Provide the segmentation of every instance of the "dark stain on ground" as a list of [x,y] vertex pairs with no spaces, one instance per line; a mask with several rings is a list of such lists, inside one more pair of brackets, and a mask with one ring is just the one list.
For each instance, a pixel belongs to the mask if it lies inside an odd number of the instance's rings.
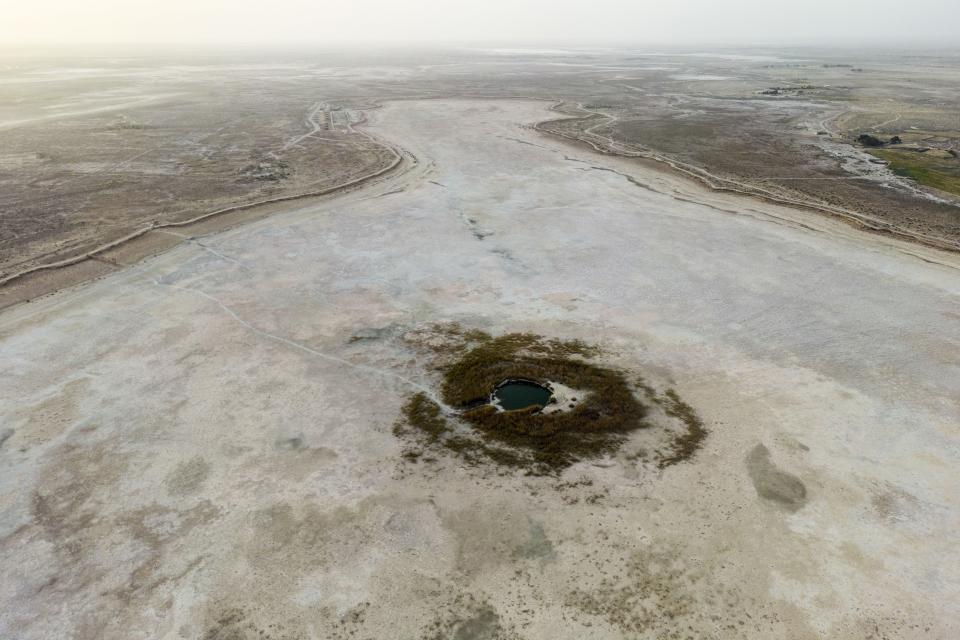
[[185,496],[197,492],[203,485],[210,472],[210,466],[202,456],[196,456],[188,460],[180,462],[176,467],[166,478],[164,483],[170,496]]
[[[203,556],[184,554],[180,546],[196,530],[202,529],[220,516],[220,510],[207,500],[174,509],[155,503],[120,511],[115,510],[115,496],[126,494],[122,481],[131,464],[130,455],[116,449],[112,440],[85,447],[69,443],[52,450],[38,472],[37,484],[31,496],[31,521],[0,542],[0,554],[6,554],[23,545],[24,540],[41,538],[49,543],[50,555],[44,564],[43,572],[25,579],[24,588],[31,588],[34,594],[44,592],[44,599],[71,608],[74,624],[71,636],[79,638],[121,637],[117,630],[133,622],[161,590],[172,588],[203,564]],[[123,549],[123,562],[115,567],[103,565],[101,559],[105,549]],[[98,594],[95,603],[89,597],[90,593]]]
[[517,634],[508,627],[494,608],[488,603],[470,594],[461,593],[456,595],[450,603],[444,607],[445,611],[431,624],[423,637],[427,640],[519,640]]
[[82,448],[78,447],[61,447],[42,471],[40,480],[32,495],[31,512],[34,524],[38,526],[44,537],[53,544],[64,563],[70,565],[82,562],[87,551],[91,551],[97,543],[93,526],[102,521],[95,496],[98,490],[105,492],[110,490],[119,480],[127,465],[127,458],[110,451],[105,447]]
[[769,501],[793,513],[803,507],[807,501],[807,494],[805,486],[800,479],[793,475],[780,470],[771,462],[769,450],[762,443],[757,445],[751,450],[746,459],[747,469],[758,495],[765,500]]
[[542,564],[555,560],[557,553],[542,524],[531,519],[525,510],[509,503],[492,503],[486,508],[471,507],[441,514],[444,529],[452,534],[456,542],[455,564],[457,573],[469,580],[496,570],[496,566],[516,568],[519,564]]
[[525,559],[545,561],[554,559],[556,556],[554,545],[546,535],[543,525],[537,522],[530,521],[529,539],[519,545],[515,548],[513,553],[514,557]]
[[461,621],[457,626],[453,634],[453,640],[495,640],[500,629],[499,618],[496,612],[490,606],[481,608],[473,617]]
[[910,522],[923,505],[915,496],[890,483],[884,483],[874,487],[871,504],[877,516],[890,524],[900,524]]
[[[111,592],[117,599],[125,603],[134,603],[140,596],[147,597],[160,585],[180,580],[202,564],[203,558],[198,556],[189,560],[178,553],[173,559],[169,550],[195,530],[214,521],[221,515],[220,509],[205,500],[188,509],[178,511],[154,504],[130,512],[117,519],[117,523],[131,539],[138,542],[142,550],[129,560],[132,569],[124,584]],[[176,570],[170,574],[160,572],[160,568],[172,565]],[[158,526],[156,522],[176,524]]]
[[383,327],[374,327],[362,328],[355,331],[348,341],[349,344],[365,341],[373,341],[382,339],[391,336],[396,330],[396,325],[390,325]]
[[291,451],[300,451],[307,448],[302,435],[296,435],[298,436],[286,437],[278,437],[275,442],[277,448],[282,450]]
[[261,626],[252,621],[246,612],[241,608],[226,608],[214,617],[212,621],[208,624],[202,636],[202,640],[299,640],[298,636],[288,635],[280,624]]

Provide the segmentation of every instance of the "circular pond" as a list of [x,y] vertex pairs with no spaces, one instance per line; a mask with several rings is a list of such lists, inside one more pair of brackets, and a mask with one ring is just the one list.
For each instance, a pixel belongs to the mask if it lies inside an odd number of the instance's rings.
[[492,400],[504,410],[509,411],[527,408],[532,406],[545,407],[551,401],[552,391],[548,388],[535,382],[526,380],[508,380],[495,387]]

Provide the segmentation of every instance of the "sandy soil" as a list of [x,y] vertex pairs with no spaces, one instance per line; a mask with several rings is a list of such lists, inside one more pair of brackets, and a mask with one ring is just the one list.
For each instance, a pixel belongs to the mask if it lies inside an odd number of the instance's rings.
[[540,129],[568,139],[575,139],[606,153],[656,160],[714,189],[748,194],[788,206],[799,206],[840,218],[861,228],[953,251],[960,251],[960,209],[955,195],[922,188],[912,181],[894,174],[889,167],[876,164],[874,157],[850,143],[851,134],[828,134],[807,122],[787,128],[783,125],[810,115],[809,110],[827,108],[817,103],[804,103],[773,111],[770,104],[735,102],[735,107],[701,109],[689,112],[671,105],[661,112],[646,113],[641,120],[625,118],[618,107],[599,110],[576,103],[561,103],[556,110],[570,117],[540,124]]
[[[553,125],[560,131],[620,153],[643,154],[714,187],[808,207],[884,233],[955,251],[960,247],[960,199],[949,191],[960,168],[957,117],[960,77],[955,52],[808,49],[772,51],[504,50],[477,49],[306,53],[234,52],[202,59],[172,48],[143,57],[88,51],[4,55],[0,65],[0,309],[73,283],[98,267],[85,264],[62,275],[44,273],[21,282],[18,273],[78,258],[151,225],[188,220],[213,211],[291,195],[315,193],[370,173],[391,160],[385,149],[353,133],[351,125],[382,100],[435,97],[529,97],[561,101],[564,113],[590,117]],[[883,138],[902,137],[905,149],[930,148],[944,160],[923,170],[924,187],[884,166],[854,142],[862,132]],[[112,265],[111,256],[97,254],[105,270]]]
[[[157,258],[0,314],[0,636],[7,638],[493,638],[952,638],[960,634],[960,500],[956,488],[960,410],[960,262],[956,255],[865,234],[827,217],[715,192],[626,159],[598,155],[520,126],[548,118],[544,102],[394,101],[378,113],[370,131],[409,150],[420,162],[376,185],[176,247]],[[601,343],[605,362],[640,375],[657,388],[675,387],[703,418],[711,434],[694,460],[661,471],[642,462],[631,442],[614,458],[575,465],[559,479],[503,475],[445,460],[409,465],[391,428],[408,393],[439,381],[403,335],[446,320],[492,332],[524,331]]]
[[[206,82],[164,79],[170,68],[159,65],[146,78],[158,88],[180,89],[175,92],[151,94],[143,86],[121,86],[123,95],[110,99],[110,80],[101,78],[82,93],[65,79],[42,92],[32,86],[0,92],[0,101],[26,105],[11,114],[0,108],[0,289],[8,279],[41,266],[72,260],[156,225],[179,224],[211,213],[287,197],[315,194],[374,173],[394,160],[389,150],[353,130],[352,124],[362,117],[362,112],[335,108],[305,89],[248,89],[257,79],[242,74],[208,78]],[[109,103],[78,110],[79,105]]]

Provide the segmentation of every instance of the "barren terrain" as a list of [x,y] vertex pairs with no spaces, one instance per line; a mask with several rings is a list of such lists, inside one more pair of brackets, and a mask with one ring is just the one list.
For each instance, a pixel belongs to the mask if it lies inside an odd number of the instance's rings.
[[[851,226],[842,218],[708,187],[653,163],[611,155],[533,128],[556,115],[545,100],[385,100],[363,128],[404,155],[398,170],[346,193],[291,205],[231,230],[205,235],[83,285],[4,310],[0,320],[0,636],[7,638],[524,638],[953,638],[960,635],[960,497],[956,489],[960,416],[960,260],[958,254]],[[498,335],[522,332],[597,346],[595,362],[624,373],[650,408],[649,423],[610,454],[577,462],[558,474],[534,475],[446,455],[406,456],[402,407],[417,393],[436,398],[442,380],[424,346],[439,345],[439,326]],[[647,401],[676,393],[702,421],[707,435],[693,455],[669,467],[656,463],[663,432],[678,407]],[[377,82],[380,98],[401,92],[388,73],[368,72],[343,86]],[[719,69],[669,69],[681,82],[712,82]],[[508,75],[504,91],[524,80]]]
[[266,96],[257,88],[272,67],[204,67],[199,70],[170,64],[157,68],[77,69],[20,68],[0,75],[0,94],[9,98],[0,105],[0,211],[3,215],[0,247],[0,281],[29,272],[41,265],[68,263],[95,250],[94,258],[110,263],[101,248],[154,228],[183,226],[186,221],[276,199],[318,194],[383,170],[395,160],[389,150],[352,127],[363,118],[363,113],[324,102],[321,95],[274,85]]
[[[960,69],[955,51],[749,50],[648,50],[580,49],[548,50],[457,49],[446,51],[238,53],[100,54],[11,56],[0,51],[0,308],[103,274],[172,245],[193,230],[175,228],[198,218],[215,217],[220,228],[273,212],[249,206],[282,198],[316,196],[392,167],[395,157],[383,146],[355,129],[383,100],[440,97],[535,97],[556,102],[556,109],[542,129],[578,139],[610,153],[651,159],[714,188],[802,206],[870,230],[950,250],[960,249]],[[886,148],[866,148],[856,140],[863,134],[877,138]],[[109,253],[116,243],[133,235],[138,238],[119,255]],[[35,270],[67,262],[69,270]],[[173,233],[150,231],[174,224]]]

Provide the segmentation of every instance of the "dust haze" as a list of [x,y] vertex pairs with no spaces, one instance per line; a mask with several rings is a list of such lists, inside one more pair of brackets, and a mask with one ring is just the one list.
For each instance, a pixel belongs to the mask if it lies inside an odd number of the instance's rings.
[[922,0],[906,3],[890,0],[774,0],[693,0],[685,2],[602,0],[587,3],[570,0],[470,0],[465,2],[364,0],[337,3],[285,0],[270,3],[174,0],[166,2],[132,3],[119,0],[96,0],[80,3],[58,0],[14,3],[5,8],[0,37],[5,46],[117,43],[156,43],[200,45],[337,46],[456,44],[529,46],[535,44],[607,46],[653,44],[831,44],[835,45],[907,43],[915,46],[950,45],[956,41],[956,25],[960,23],[960,5],[950,0]]

